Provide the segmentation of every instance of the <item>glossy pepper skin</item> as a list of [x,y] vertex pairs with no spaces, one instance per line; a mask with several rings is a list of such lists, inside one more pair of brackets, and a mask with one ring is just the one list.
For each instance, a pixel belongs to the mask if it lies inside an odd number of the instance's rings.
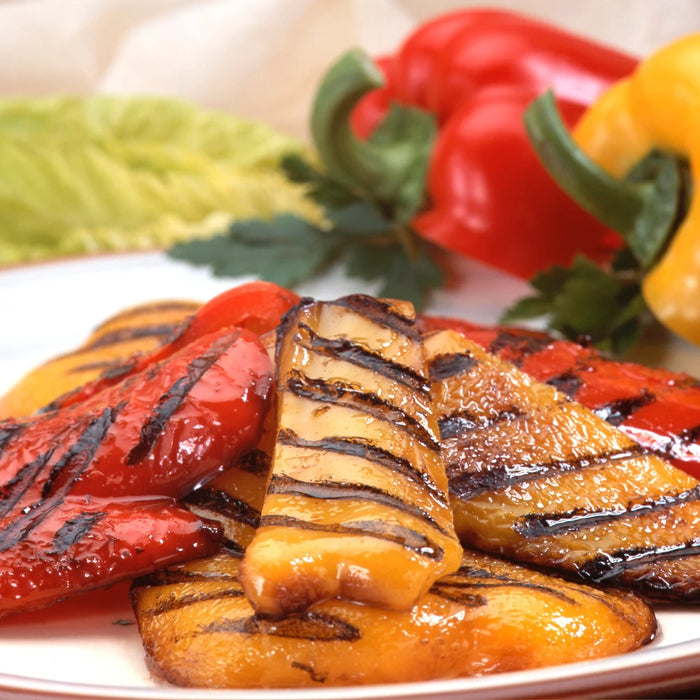
[[175,503],[199,483],[209,479],[254,447],[259,437],[273,384],[272,367],[268,354],[252,331],[232,329],[205,335],[171,355],[77,403],[26,419],[0,422],[0,614],[25,610],[160,567],[213,553],[219,542],[218,530]]
[[700,381],[687,374],[652,368],[634,363],[610,359],[594,348],[555,338],[544,332],[503,326],[485,327],[462,320],[423,315],[418,320],[422,332],[449,329],[455,330],[487,350],[514,364],[537,381],[550,384],[626,433],[629,437],[695,478],[700,478]]
[[614,82],[630,74],[638,63],[634,58],[522,15],[500,10],[463,10],[429,21],[409,36],[396,54],[378,61],[387,83],[361,100],[353,115],[353,124],[359,136],[366,136],[374,129],[392,101],[433,112],[440,127],[429,170],[428,185],[430,204],[412,223],[421,235],[441,247],[463,254],[526,279],[552,264],[569,264],[576,253],[583,253],[597,261],[605,261],[621,244],[620,238],[565,196],[540,164],[528,140],[522,118],[528,103],[547,88],[553,88],[568,124],[573,125],[590,103]]
[[[632,76],[616,84],[591,106],[574,132],[574,140],[592,160],[615,178],[621,178],[638,162],[654,148],[688,158],[692,180],[697,184],[700,174],[700,139],[698,135],[698,123],[700,119],[700,34],[692,34],[664,47],[644,60]],[[674,231],[661,256],[645,276],[642,285],[644,299],[655,316],[672,330],[695,344],[700,344],[700,202],[695,195],[686,214]]]

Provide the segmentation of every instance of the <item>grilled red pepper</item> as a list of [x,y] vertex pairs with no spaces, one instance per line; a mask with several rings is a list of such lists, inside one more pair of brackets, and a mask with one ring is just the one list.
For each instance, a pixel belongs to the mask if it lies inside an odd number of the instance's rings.
[[638,62],[634,58],[530,18],[501,10],[463,10],[437,18],[418,28],[392,57],[383,58],[379,64],[387,80],[385,86],[367,94],[354,110],[353,125],[360,136],[367,136],[382,118],[391,101],[432,111],[440,125],[428,176],[429,205],[412,223],[421,236],[440,246],[525,278],[553,264],[569,264],[577,252],[602,262],[621,246],[620,238],[591,217],[566,197],[541,166],[528,140],[522,118],[528,104],[549,87],[554,90],[567,123],[572,124],[607,86],[632,72]]
[[486,349],[514,363],[537,381],[549,383],[620,429],[644,447],[660,455],[696,478],[700,478],[700,381],[690,375],[610,359],[592,347],[557,339],[544,332],[506,327],[483,327],[462,320],[423,316],[420,321],[422,332],[450,328],[461,333]]
[[23,421],[0,423],[0,614],[26,609],[171,564],[214,552],[219,540],[217,528],[200,520],[175,501],[253,448],[258,440],[273,384],[271,360],[255,334],[241,328],[206,335],[158,362],[150,362],[139,372],[79,402]]

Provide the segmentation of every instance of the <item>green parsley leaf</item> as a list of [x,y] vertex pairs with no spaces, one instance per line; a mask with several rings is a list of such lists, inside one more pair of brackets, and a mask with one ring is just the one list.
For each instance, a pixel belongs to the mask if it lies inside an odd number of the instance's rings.
[[168,252],[173,258],[199,265],[209,266],[215,276],[242,276],[251,274],[286,287],[291,287],[317,274],[331,263],[340,250],[342,240],[296,216],[290,215],[280,215],[271,221],[247,220],[233,223],[228,232],[208,239],[195,240],[177,245]]
[[640,337],[643,329],[646,306],[641,294],[640,277],[630,273],[624,262],[619,262],[618,269],[604,270],[583,256],[578,256],[570,268],[555,266],[535,276],[530,284],[538,293],[518,301],[502,315],[501,321],[506,322],[545,317],[550,328],[573,340],[587,338],[600,348],[619,354],[626,352]]

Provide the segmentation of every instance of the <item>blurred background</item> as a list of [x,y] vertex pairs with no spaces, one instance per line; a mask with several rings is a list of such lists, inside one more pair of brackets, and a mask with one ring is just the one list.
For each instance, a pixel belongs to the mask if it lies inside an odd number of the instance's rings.
[[489,5],[517,9],[640,55],[681,34],[700,29],[700,2],[689,0],[494,0],[487,2],[440,0],[8,0],[0,1],[0,95],[82,94],[99,93],[172,95],[192,99],[203,105],[262,120],[293,135],[305,137],[308,108],[315,85],[324,69],[348,46],[359,45],[376,55],[393,50],[414,25],[431,16],[460,7]]

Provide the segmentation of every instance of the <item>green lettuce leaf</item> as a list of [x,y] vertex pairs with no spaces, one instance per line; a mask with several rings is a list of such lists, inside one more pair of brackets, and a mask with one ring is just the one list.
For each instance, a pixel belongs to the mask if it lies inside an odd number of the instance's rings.
[[305,196],[306,187],[289,181],[282,172],[279,161],[288,154],[307,154],[304,144],[267,126],[170,98],[98,96],[86,97],[19,98],[0,101],[0,266],[37,259],[104,251],[160,248],[223,230],[233,219],[270,218],[287,211],[314,222],[320,219],[318,209]]

